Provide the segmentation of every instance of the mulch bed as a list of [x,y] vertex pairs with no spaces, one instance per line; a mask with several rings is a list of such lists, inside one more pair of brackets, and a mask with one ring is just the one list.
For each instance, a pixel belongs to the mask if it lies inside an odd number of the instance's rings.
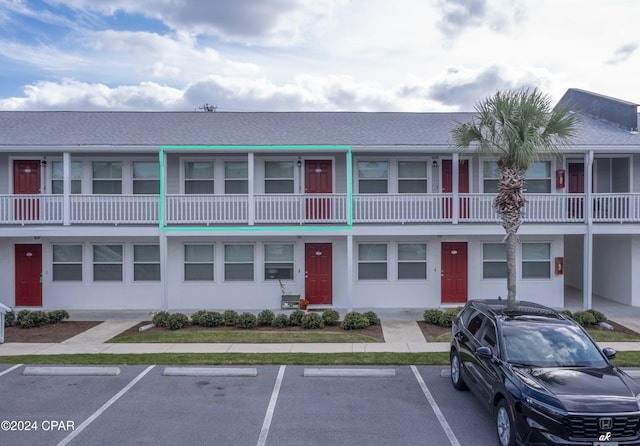
[[[289,332],[313,331],[346,332],[338,325],[333,326],[328,326],[318,329],[304,329],[299,326],[289,326],[281,328],[277,328],[270,326],[258,326],[250,330],[268,331]],[[121,333],[115,337],[128,336],[133,336],[150,333],[157,333],[169,331],[168,329],[155,327],[142,332],[138,330],[141,326],[152,323],[149,321],[145,321]],[[352,331],[381,341],[385,341],[380,324],[376,326],[370,326],[364,329],[354,330]],[[232,330],[241,330],[236,327],[204,327],[196,325],[189,325],[179,330],[183,331],[211,330],[217,331]]]
[[103,322],[101,321],[62,321],[56,324],[47,324],[39,327],[29,328],[21,328],[18,326],[5,327],[5,343],[9,342],[26,343],[58,343],[77,335]]

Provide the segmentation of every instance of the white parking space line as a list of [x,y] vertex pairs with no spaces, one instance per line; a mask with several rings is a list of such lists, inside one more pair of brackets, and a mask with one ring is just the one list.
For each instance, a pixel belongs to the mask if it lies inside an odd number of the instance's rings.
[[57,446],[65,446],[74,438],[78,435],[88,426],[128,391],[149,372],[156,366],[154,365],[148,367],[130,382],[120,391],[115,395],[95,412],[59,443]]
[[257,446],[265,446],[270,427],[279,393],[283,378],[286,367],[285,365],[281,365],[279,370],[274,387],[264,420],[263,424],[257,444]]
[[24,364],[17,364],[10,368],[1,372],[0,371],[0,376],[2,376],[9,373],[14,370],[22,366]]
[[413,372],[424,394],[432,408],[440,424],[448,438],[452,446],[461,446],[443,414],[425,383],[416,366],[411,365],[411,369]]

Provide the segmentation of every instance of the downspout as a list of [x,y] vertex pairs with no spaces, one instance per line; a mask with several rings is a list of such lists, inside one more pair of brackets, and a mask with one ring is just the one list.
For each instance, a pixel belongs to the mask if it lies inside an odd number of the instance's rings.
[[[160,258],[161,280],[162,297],[161,302],[161,309],[168,312],[169,302],[169,281],[167,276],[169,271],[168,264],[168,240],[166,231],[163,228],[164,223],[161,217],[159,223],[159,236]],[[160,159],[162,177],[160,183],[160,196],[159,198],[163,211],[160,212],[160,217],[167,212],[166,203],[166,192],[165,188],[167,180],[167,153],[161,150]]]
[[452,224],[458,224],[459,222],[459,161],[459,154],[454,152],[452,159],[452,190],[453,194],[452,203]]
[[253,226],[255,222],[255,204],[254,187],[255,161],[254,152],[249,152],[247,156],[248,165],[248,178],[247,183],[248,189],[247,193],[248,207],[248,225]]
[[583,283],[583,309],[586,310],[592,308],[593,280],[593,223],[592,184],[594,152],[590,150],[585,156],[585,197],[584,212],[586,227],[586,232],[584,236]]

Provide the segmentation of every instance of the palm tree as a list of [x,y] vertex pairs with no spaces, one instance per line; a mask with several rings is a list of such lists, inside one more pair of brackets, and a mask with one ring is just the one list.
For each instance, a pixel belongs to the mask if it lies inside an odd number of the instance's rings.
[[467,149],[473,144],[482,152],[499,156],[497,163],[499,169],[498,194],[494,202],[494,206],[501,219],[501,223],[506,233],[503,241],[506,245],[507,263],[507,305],[514,305],[516,298],[516,248],[518,240],[517,233],[522,221],[522,210],[526,202],[523,192],[527,168],[543,152],[559,153],[559,147],[568,145],[577,132],[577,117],[565,109],[551,106],[551,99],[536,89],[521,89],[500,91],[478,103],[475,107],[477,114],[470,122],[459,123],[451,130],[454,145],[457,151]]

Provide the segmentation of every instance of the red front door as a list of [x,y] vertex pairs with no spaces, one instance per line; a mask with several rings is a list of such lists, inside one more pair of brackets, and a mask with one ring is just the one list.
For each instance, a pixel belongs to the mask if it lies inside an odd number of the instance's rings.
[[[332,160],[305,160],[305,194],[332,194]],[[326,197],[310,197],[306,199],[306,219],[311,220],[325,220],[330,218],[331,214],[331,200]]]
[[[582,194],[585,192],[584,187],[584,163],[568,163],[568,192],[571,194]],[[569,217],[581,219],[583,218],[583,197],[571,197],[570,195],[568,206]]]
[[42,306],[42,285],[41,281],[42,273],[42,247],[38,244],[20,244],[15,246],[15,306]]
[[312,304],[332,304],[332,243],[305,243],[305,298]]
[[462,303],[467,301],[467,242],[443,242],[441,245],[441,299],[442,303]]
[[[16,195],[39,195],[41,190],[40,181],[40,160],[15,160],[13,171],[13,193]],[[16,198],[14,206],[14,218],[17,220],[39,220],[40,212],[40,200],[36,198]]]
[[[469,165],[468,160],[459,160],[458,171],[458,193],[469,193]],[[446,159],[442,161],[442,193],[453,193],[453,183],[452,160]],[[452,206],[452,199],[447,197],[443,199],[443,214],[444,218],[452,218],[453,213]],[[460,198],[459,217],[466,218],[469,216],[469,202],[468,198]]]

